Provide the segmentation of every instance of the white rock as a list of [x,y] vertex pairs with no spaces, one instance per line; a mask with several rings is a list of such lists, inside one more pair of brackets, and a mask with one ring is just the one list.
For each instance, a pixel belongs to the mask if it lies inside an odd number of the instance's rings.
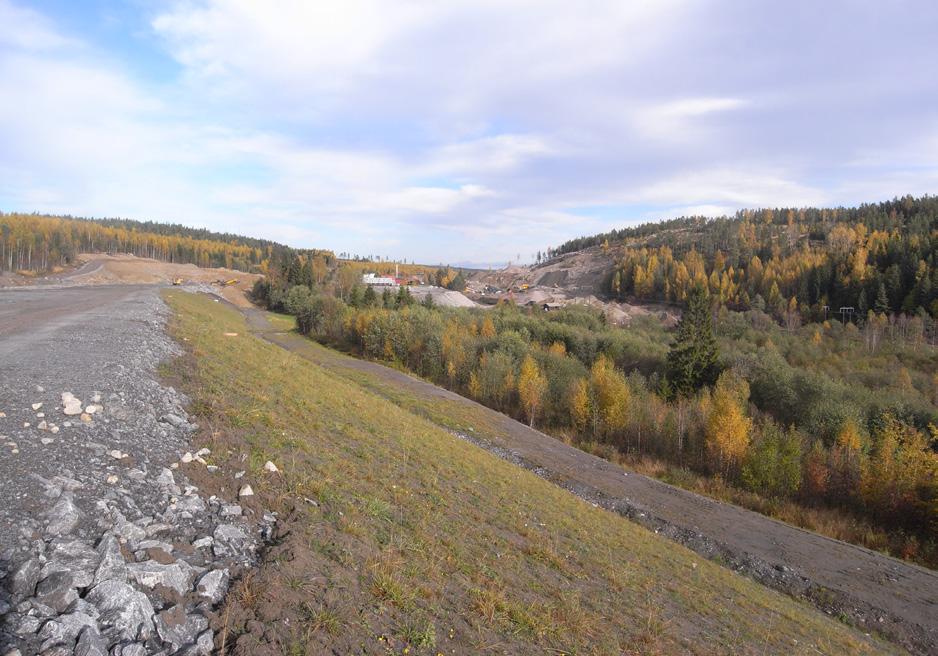
[[86,413],[82,413],[80,416],[80,419],[82,422],[89,423],[92,421],[92,416]]
[[109,455],[113,458],[119,460],[124,458],[128,454],[124,454],[119,450],[111,450],[110,452],[109,450]]
[[238,471],[234,476],[235,479],[240,479],[245,475],[245,471]]
[[46,430],[48,429],[48,425],[46,421],[44,420],[37,425],[38,430]]
[[36,415],[37,418],[41,418],[40,419],[45,417],[45,414],[42,412],[38,412]]
[[40,393],[44,392],[45,390],[45,388],[40,385],[36,385],[35,388],[36,391]]
[[239,493],[239,497],[253,496],[254,494],[252,487],[248,483],[240,489]]
[[55,440],[52,438],[41,438],[40,442],[44,445],[48,445],[54,443]]
[[31,405],[33,411],[39,410],[42,406],[43,405],[40,401],[39,403],[33,403],[32,406]]
[[55,434],[59,432],[59,427],[55,425],[51,425],[49,429],[51,433]]
[[30,427],[30,423],[28,422],[24,422],[23,426],[24,428],[28,428]]
[[203,458],[199,456],[195,456],[193,460],[203,465],[207,465],[207,463]]
[[195,455],[198,457],[204,457],[211,454],[211,450],[207,448],[202,448],[197,451]]
[[174,470],[179,468],[179,463],[172,463],[170,466],[170,468]]
[[193,461],[194,457],[191,452],[187,452],[181,457],[180,461],[185,464],[189,463]]
[[272,462],[268,460],[265,464],[264,467],[265,470],[272,473],[276,473],[280,471],[279,470],[276,465]]
[[82,414],[82,407],[80,401],[76,400],[65,404],[63,408],[63,413],[68,416],[73,416]]
[[101,407],[95,404],[91,404],[84,407],[84,412],[90,415],[92,415],[102,409]]
[[107,483],[113,485],[117,484],[119,480],[119,476],[111,474],[107,478]]
[[5,418],[6,416],[5,412],[0,412],[0,418]]

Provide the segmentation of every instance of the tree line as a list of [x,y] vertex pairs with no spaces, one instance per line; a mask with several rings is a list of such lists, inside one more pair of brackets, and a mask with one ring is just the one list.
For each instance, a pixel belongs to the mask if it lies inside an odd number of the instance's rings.
[[126,253],[168,262],[189,263],[204,267],[224,267],[246,271],[264,271],[271,260],[281,258],[293,249],[273,242],[185,227],[180,225],[133,221],[122,219],[91,219],[33,214],[0,213],[0,271],[42,271],[75,263],[80,252]]

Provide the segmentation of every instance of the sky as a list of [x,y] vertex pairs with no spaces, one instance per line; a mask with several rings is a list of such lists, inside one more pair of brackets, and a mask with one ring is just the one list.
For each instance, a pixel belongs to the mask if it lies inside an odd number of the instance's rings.
[[680,215],[720,215],[748,207],[848,205],[938,192],[938,2],[864,1],[547,0],[188,0],[181,2],[77,0],[0,0],[0,210],[175,222],[310,247],[436,263],[529,261],[535,252],[577,236]]

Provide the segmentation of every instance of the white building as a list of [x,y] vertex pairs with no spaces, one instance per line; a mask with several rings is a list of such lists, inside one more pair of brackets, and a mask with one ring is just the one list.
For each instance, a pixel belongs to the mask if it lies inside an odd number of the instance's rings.
[[396,286],[396,280],[390,277],[380,277],[373,273],[367,273],[362,275],[362,283],[371,286]]

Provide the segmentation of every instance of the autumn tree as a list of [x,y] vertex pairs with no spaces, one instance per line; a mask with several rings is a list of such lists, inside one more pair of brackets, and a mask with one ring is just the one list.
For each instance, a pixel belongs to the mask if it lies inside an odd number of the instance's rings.
[[599,356],[591,369],[590,384],[591,397],[590,404],[593,433],[608,439],[616,439],[627,422],[631,396],[628,384],[621,372],[617,371],[610,360],[604,356]]
[[708,459],[711,469],[728,476],[735,472],[746,453],[750,439],[751,420],[746,416],[744,405],[748,400],[748,385],[731,372],[724,372],[718,381],[712,396],[712,406],[707,420],[705,436]]
[[689,395],[704,385],[713,383],[718,373],[718,348],[713,332],[712,319],[706,289],[698,284],[689,291],[687,306],[677,328],[677,334],[667,358],[668,376],[672,388],[677,395]]
[[519,396],[524,413],[528,420],[529,426],[533,428],[536,414],[541,405],[547,389],[547,382],[538,365],[530,354],[523,360],[517,382]]

